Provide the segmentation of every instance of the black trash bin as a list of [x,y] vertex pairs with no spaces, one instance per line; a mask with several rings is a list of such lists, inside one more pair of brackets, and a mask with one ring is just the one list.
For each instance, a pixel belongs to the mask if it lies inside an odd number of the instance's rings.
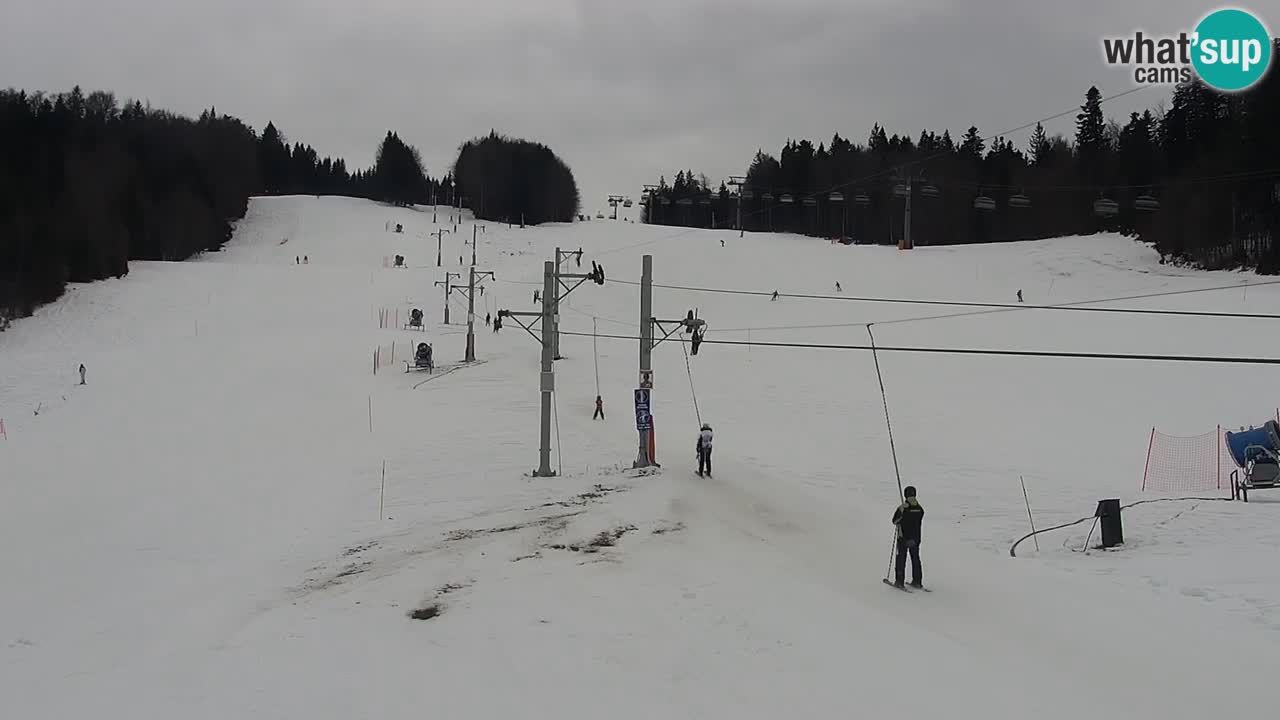
[[1101,540],[1103,548],[1111,548],[1123,543],[1123,535],[1120,500],[1116,499],[1099,500],[1095,516],[1100,519],[1101,529]]

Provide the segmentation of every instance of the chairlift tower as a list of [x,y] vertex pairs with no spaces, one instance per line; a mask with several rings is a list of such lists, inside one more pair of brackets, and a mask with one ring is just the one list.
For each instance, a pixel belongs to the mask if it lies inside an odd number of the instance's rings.
[[608,202],[612,209],[612,213],[611,220],[617,221],[617,208],[624,203],[628,199],[624,196],[620,195],[608,195]]
[[647,184],[643,186],[645,196],[647,196],[646,213],[647,224],[658,224],[656,220],[656,213],[659,203],[658,196],[658,192],[661,188],[659,185]]
[[742,208],[743,192],[746,185],[747,176],[730,176],[728,185],[738,188],[737,197],[736,220],[736,226],[740,233],[741,238],[744,233],[744,229],[742,223]]

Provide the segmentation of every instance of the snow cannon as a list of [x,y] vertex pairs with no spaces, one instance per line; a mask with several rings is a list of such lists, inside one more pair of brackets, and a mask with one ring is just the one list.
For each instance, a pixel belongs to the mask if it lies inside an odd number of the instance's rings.
[[1225,444],[1238,469],[1231,472],[1231,486],[1233,499],[1238,497],[1247,502],[1249,489],[1268,489],[1280,486],[1280,427],[1275,420],[1270,420],[1260,427],[1225,433]]
[[418,370],[426,370],[430,372],[434,370],[432,347],[428,343],[422,342],[417,345],[412,363],[406,363],[406,372]]
[[1238,467],[1245,467],[1250,460],[1254,460],[1261,456],[1271,455],[1275,456],[1280,450],[1280,428],[1274,420],[1269,420],[1263,426],[1235,432],[1225,432],[1225,441],[1233,459]]

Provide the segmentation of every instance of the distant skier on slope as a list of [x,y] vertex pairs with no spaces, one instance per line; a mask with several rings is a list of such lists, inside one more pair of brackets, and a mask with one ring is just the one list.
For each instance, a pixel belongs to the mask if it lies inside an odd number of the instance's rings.
[[779,296],[779,294],[777,290],[773,291],[773,292],[771,300],[773,301],[777,301]]
[[704,423],[700,430],[696,445],[696,450],[699,463],[699,467],[697,473],[700,477],[704,476],[711,477],[711,460],[713,433],[711,425]]
[[603,420],[605,417],[603,409],[603,402],[601,396],[597,395],[595,402],[595,411],[593,415],[593,420],[598,418]]
[[86,368],[84,364],[80,364],[79,369],[80,381],[80,385],[86,385]]
[[838,292],[842,292],[842,288],[841,283],[837,281],[835,284],[836,291]]
[[912,587],[922,588],[922,570],[919,552],[922,536],[922,522],[924,515],[924,509],[917,499],[917,489],[913,486],[908,486],[903,490],[904,502],[895,510],[892,521],[897,528],[897,536],[894,585],[899,588],[904,587],[906,557],[910,555],[912,567]]

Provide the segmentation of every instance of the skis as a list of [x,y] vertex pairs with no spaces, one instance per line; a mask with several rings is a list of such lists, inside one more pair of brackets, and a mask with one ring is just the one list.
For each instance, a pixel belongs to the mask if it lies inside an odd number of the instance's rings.
[[914,587],[909,585],[905,585],[900,587],[890,580],[886,578],[882,578],[882,582],[888,586],[894,589],[909,593],[917,591],[928,592],[932,592],[931,589],[923,587]]

